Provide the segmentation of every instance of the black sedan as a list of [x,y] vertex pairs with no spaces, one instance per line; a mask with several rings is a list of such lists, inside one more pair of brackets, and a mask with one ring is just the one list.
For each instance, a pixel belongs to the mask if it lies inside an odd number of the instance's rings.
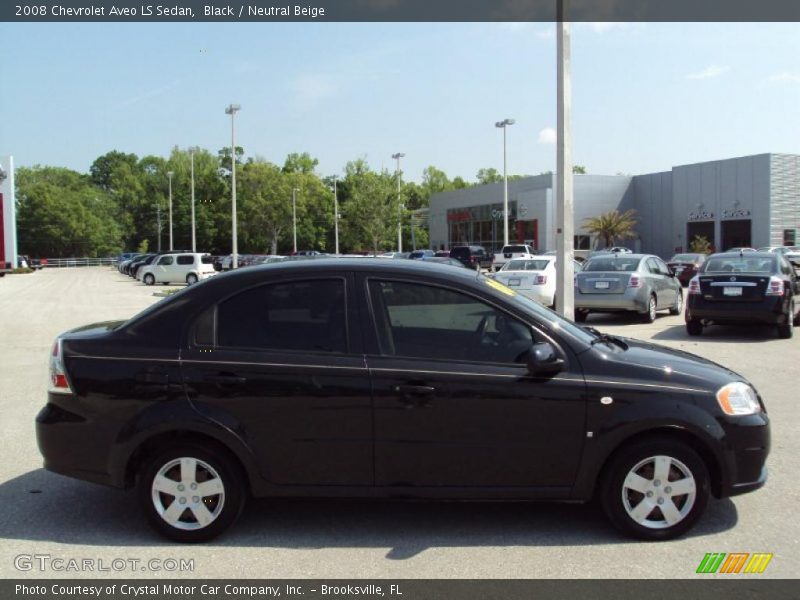
[[800,325],[800,303],[797,299],[800,294],[800,280],[788,260],[780,254],[764,252],[735,252],[715,254],[707,259],[700,273],[691,280],[687,291],[686,328],[691,336],[701,335],[705,324],[750,324],[776,326],[780,338],[792,338],[794,326]]
[[248,496],[337,496],[460,499],[587,501],[598,495],[611,521],[626,534],[649,540],[666,540],[688,531],[703,513],[710,495],[724,498],[758,489],[766,482],[765,463],[770,445],[769,422],[761,397],[741,375],[689,354],[580,327],[497,282],[465,269],[419,262],[376,259],[333,259],[277,263],[221,274],[170,296],[128,321],[89,325],[58,336],[51,354],[51,384],[46,405],[37,416],[37,439],[47,470],[119,488],[135,487],[148,521],[170,539],[190,542],[211,539],[235,522]]

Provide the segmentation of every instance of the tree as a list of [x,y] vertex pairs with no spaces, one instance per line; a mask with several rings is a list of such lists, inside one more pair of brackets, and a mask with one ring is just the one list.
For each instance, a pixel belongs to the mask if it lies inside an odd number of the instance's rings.
[[433,166],[429,166],[423,171],[422,186],[429,199],[432,194],[454,189],[446,174],[441,170]]
[[347,205],[346,212],[349,221],[354,224],[363,235],[363,239],[369,243],[373,252],[377,253],[387,241],[392,239],[396,231],[399,207],[396,188],[395,177],[386,171],[379,173],[369,171],[362,174],[351,182],[352,196]]
[[711,252],[711,244],[705,236],[695,235],[693,239],[690,244],[690,250],[695,253],[710,254]]
[[491,168],[481,168],[476,175],[478,185],[482,185],[499,182],[503,181],[503,176],[497,169]]
[[586,174],[587,172],[586,167],[581,165],[573,165],[572,170],[573,174]]
[[297,153],[292,153],[287,156],[283,168],[283,172],[288,173],[301,173],[310,174],[314,173],[319,162],[318,159],[312,158],[309,153],[305,152],[301,154]]
[[621,214],[616,210],[601,215],[597,217],[588,218],[584,220],[584,227],[589,233],[594,234],[602,238],[605,243],[605,247],[610,247],[614,245],[615,240],[635,237],[636,213],[635,209],[630,209]]

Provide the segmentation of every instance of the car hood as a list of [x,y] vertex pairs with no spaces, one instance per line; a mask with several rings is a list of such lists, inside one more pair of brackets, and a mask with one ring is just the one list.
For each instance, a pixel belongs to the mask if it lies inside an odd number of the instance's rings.
[[[631,338],[621,338],[629,347],[624,351],[618,348],[613,352],[604,353],[605,365],[603,369],[603,376],[615,376],[642,381],[652,385],[672,386],[714,393],[725,384],[735,381],[749,382],[741,375],[717,363],[691,353]],[[596,349],[605,347],[595,345]]]
[[59,337],[67,339],[83,338],[106,334],[113,331],[126,322],[125,320],[113,320],[84,325],[70,330],[64,333]]

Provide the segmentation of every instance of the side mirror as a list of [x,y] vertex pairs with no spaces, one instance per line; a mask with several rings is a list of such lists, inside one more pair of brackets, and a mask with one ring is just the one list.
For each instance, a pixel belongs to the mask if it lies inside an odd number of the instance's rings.
[[564,361],[558,357],[556,350],[552,344],[548,342],[541,342],[533,344],[527,354],[527,367],[529,372],[533,375],[552,375],[561,371],[564,366]]

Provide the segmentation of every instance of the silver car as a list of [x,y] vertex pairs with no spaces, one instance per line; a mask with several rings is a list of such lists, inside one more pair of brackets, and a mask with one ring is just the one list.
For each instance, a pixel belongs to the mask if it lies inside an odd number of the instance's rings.
[[681,314],[683,307],[682,286],[664,262],[655,255],[624,253],[615,253],[594,256],[585,263],[583,269],[575,277],[575,321],[584,322],[589,312],[615,312],[628,311],[640,314],[644,322],[654,322],[658,311],[668,309],[671,315]]

